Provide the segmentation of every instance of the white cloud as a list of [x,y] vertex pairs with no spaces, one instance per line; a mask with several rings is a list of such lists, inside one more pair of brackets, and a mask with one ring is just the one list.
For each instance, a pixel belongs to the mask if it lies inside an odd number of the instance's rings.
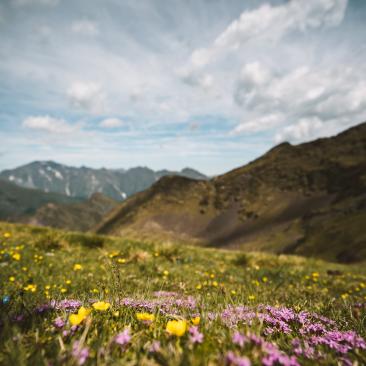
[[83,82],[77,81],[70,86],[67,91],[67,95],[69,99],[72,106],[76,108],[85,110],[92,113],[97,114],[103,113],[106,109],[106,98],[100,84],[92,82]]
[[80,20],[73,22],[71,28],[74,33],[76,33],[88,36],[93,36],[99,34],[99,29],[97,24],[96,23],[89,20]]
[[32,116],[28,117],[23,121],[22,126],[26,128],[53,133],[67,134],[75,131],[79,127],[76,125],[72,125],[68,123],[64,120],[51,117],[47,115],[45,116]]
[[125,125],[125,122],[117,118],[109,118],[102,120],[99,125],[100,127],[107,128],[117,128],[122,126]]
[[279,124],[283,122],[284,117],[280,114],[270,114],[262,117],[258,117],[258,118],[247,121],[242,122],[233,129],[229,134],[235,135],[248,133],[249,134],[263,131],[268,130],[279,125]]
[[12,4],[13,4],[16,6],[39,5],[50,6],[56,6],[59,2],[59,0],[11,0]]
[[177,73],[183,82],[191,86],[197,86],[207,91],[211,89],[214,83],[214,79],[212,75],[207,73],[199,73],[195,70],[192,68],[187,68],[185,69],[179,70]]
[[226,54],[230,50],[235,50],[248,42],[255,40],[279,40],[286,34],[295,31],[305,31],[311,28],[316,29],[316,28],[337,26],[342,22],[347,5],[348,0],[293,0],[279,6],[273,6],[269,4],[265,4],[253,10],[243,12],[238,19],[234,21],[216,38],[210,47],[196,50],[192,53],[190,61],[193,67],[201,67],[206,65],[221,56]]
[[301,142],[313,139],[319,135],[319,131],[325,124],[317,117],[311,117],[309,118],[300,119],[296,124],[289,126],[285,127],[282,131],[276,134],[275,138],[275,142],[277,143],[285,141],[297,142]]

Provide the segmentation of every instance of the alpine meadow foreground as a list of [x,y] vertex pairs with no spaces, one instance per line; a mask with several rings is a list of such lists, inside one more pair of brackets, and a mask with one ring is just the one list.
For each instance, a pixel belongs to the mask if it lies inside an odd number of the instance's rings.
[[92,365],[297,365],[361,365],[366,363],[366,272],[363,266],[346,266],[293,256],[278,256],[254,253],[248,254],[184,246],[125,241],[120,239],[2,223],[0,227],[1,237],[1,325],[0,364],[12,365]]

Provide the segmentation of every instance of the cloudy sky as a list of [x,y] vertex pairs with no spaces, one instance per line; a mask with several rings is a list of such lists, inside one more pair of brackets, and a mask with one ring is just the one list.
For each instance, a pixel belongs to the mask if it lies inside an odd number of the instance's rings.
[[69,0],[0,0],[0,169],[10,168],[35,160],[55,160],[68,165],[102,167],[128,167],[141,165],[153,168],[180,169],[188,165],[208,174],[221,173],[254,159],[276,144],[286,140],[294,144],[324,136],[329,136],[366,120],[366,0]]

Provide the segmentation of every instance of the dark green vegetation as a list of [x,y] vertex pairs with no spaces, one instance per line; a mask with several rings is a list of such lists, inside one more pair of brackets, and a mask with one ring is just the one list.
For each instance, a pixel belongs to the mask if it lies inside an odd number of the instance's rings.
[[209,246],[281,253],[291,253],[343,262],[353,262],[366,259],[366,122],[331,138],[326,138],[295,146],[285,143],[274,148],[258,159],[242,167],[208,181],[198,181],[180,177],[164,177],[149,189],[128,199],[108,215],[95,230],[100,233],[165,241],[169,240],[194,243]]
[[19,221],[27,221],[30,216],[34,215],[37,210],[44,205],[49,204],[68,204],[80,202],[81,198],[69,197],[61,194],[53,193],[47,193],[40,190],[24,188],[18,186],[12,183],[6,181],[0,180],[0,220]]
[[192,169],[186,168],[179,172],[167,171],[169,170],[154,171],[145,167],[137,167],[126,170],[122,169],[94,169],[86,167],[79,168],[66,166],[52,161],[37,161],[17,168],[0,172],[0,178],[15,183],[20,186],[40,189],[49,192],[55,192],[66,195],[76,197],[88,198],[94,193],[99,192],[115,200],[121,201],[133,194],[148,188],[162,176],[173,175],[187,176],[193,179],[207,179],[204,175]]
[[[283,364],[295,365],[294,360],[300,365],[336,365],[348,361],[360,365],[366,363],[366,351],[363,347],[366,327],[366,266],[347,266],[293,256],[238,252],[178,245],[139,242],[101,236],[70,233],[49,229],[2,223],[0,227],[0,323],[0,365],[76,365],[82,362],[86,365],[222,365],[235,357],[249,359],[253,365],[261,365],[269,356],[274,357],[280,353]],[[94,310],[72,329],[70,314],[77,313],[80,305],[90,309],[95,301],[103,301],[104,310]],[[167,321],[176,319],[198,327],[195,331],[186,331],[180,336],[166,332]],[[294,345],[307,339],[316,355],[296,354]],[[261,347],[249,340],[240,347],[240,336],[260,339]],[[153,318],[152,322],[137,320],[137,314],[142,312]],[[116,344],[116,337],[120,332],[131,337],[119,338],[124,345]],[[192,334],[199,332],[202,336],[201,342],[194,342]],[[268,312],[265,320],[259,321],[256,317]],[[337,339],[330,348],[326,343],[333,338]],[[318,345],[311,346],[316,333]],[[77,300],[79,304],[72,307],[71,299]],[[298,325],[300,319],[306,317],[306,323]],[[259,304],[268,306],[265,311]],[[153,291],[169,291],[157,294]]]
[[105,215],[117,205],[118,202],[100,193],[95,193],[88,199],[81,202],[70,204],[60,204],[50,203],[40,207],[28,221],[29,224],[40,226],[48,226],[58,228],[84,232],[89,230],[99,223]]

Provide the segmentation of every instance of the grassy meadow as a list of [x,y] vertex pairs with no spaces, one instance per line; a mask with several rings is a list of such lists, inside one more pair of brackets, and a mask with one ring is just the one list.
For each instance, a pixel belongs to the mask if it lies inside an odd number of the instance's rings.
[[70,233],[50,229],[1,223],[0,231],[0,365],[242,365],[366,365],[366,265],[346,266],[293,256],[280,256],[258,253],[244,253],[179,245],[129,241],[117,238]]

